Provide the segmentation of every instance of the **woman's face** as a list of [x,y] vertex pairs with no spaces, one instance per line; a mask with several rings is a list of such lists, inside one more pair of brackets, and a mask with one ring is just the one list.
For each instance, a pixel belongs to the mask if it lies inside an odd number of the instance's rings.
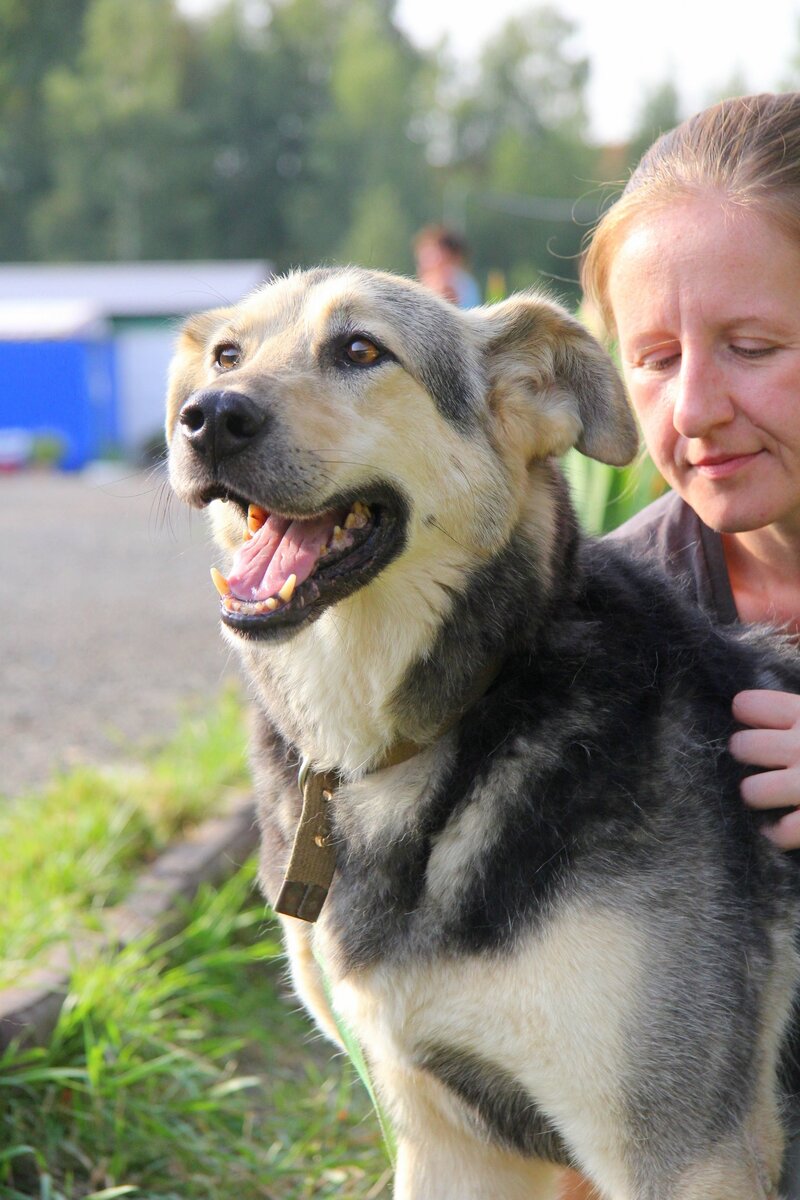
[[776,525],[800,537],[800,247],[767,218],[748,210],[734,209],[712,194],[682,199],[634,219],[617,252],[609,277],[609,296],[617,327],[624,376],[652,458],[668,482],[711,528],[730,533]]

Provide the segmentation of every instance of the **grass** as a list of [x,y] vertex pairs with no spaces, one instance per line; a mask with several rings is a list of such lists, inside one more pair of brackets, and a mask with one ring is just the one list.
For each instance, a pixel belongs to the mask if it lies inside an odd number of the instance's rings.
[[[100,951],[77,967],[56,1029],[46,1048],[12,1048],[0,1058],[0,1200],[110,1200],[118,1195],[160,1200],[301,1200],[341,1196],[369,1200],[390,1194],[388,1164],[369,1100],[349,1062],[315,1037],[285,986],[277,929],[254,888],[255,865],[251,862],[219,890],[204,889],[184,913],[183,931],[165,943],[139,941],[118,954]],[[188,826],[218,810],[225,788],[246,786],[243,712],[236,695],[228,692],[208,718],[186,721],[178,736],[136,771],[80,769],[58,777],[47,790],[6,805],[0,813],[0,876],[4,884],[0,915],[0,986],[18,978],[49,945],[96,926],[103,909],[122,900],[138,869]]]
[[100,959],[80,969],[50,1045],[44,1049],[12,1051],[0,1059],[0,1198],[101,1199],[124,1195],[159,1200],[210,1200],[225,1196],[245,1200],[301,1200],[339,1196],[365,1200],[389,1196],[389,1177],[378,1126],[349,1063],[341,1057],[331,1063],[328,1048],[308,1045],[309,1025],[282,996],[280,953],[276,932],[253,893],[251,863],[219,890],[206,889],[186,912],[186,928],[165,945],[135,944],[114,958]]
[[83,930],[97,929],[101,909],[119,902],[130,888],[135,872],[179,834],[218,808],[226,788],[246,786],[245,751],[241,706],[234,691],[225,692],[209,716],[185,721],[176,739],[151,757],[141,770],[82,768],[57,777],[47,789],[0,807],[0,877],[3,881],[3,902],[0,920],[0,987],[18,981],[28,965],[49,946]]

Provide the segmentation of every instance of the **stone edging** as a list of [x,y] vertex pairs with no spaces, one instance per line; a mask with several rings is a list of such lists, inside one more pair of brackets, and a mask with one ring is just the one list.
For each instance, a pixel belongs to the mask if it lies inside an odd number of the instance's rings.
[[174,910],[177,899],[191,900],[202,883],[220,883],[242,864],[258,843],[254,803],[249,795],[236,795],[225,814],[206,820],[182,841],[170,847],[142,872],[123,903],[103,912],[103,932],[86,932],[55,948],[21,985],[0,991],[0,1051],[13,1040],[36,1044],[43,1044],[52,1032],[69,989],[71,973],[79,962],[101,949],[122,948],[155,928],[162,937],[174,933],[181,923]]

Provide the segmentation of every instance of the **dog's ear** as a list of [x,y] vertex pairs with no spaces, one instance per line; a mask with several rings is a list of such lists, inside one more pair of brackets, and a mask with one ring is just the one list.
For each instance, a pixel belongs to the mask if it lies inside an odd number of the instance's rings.
[[167,399],[166,433],[169,441],[182,405],[199,384],[198,374],[202,364],[206,349],[216,329],[220,328],[230,317],[232,310],[228,308],[218,308],[196,314],[188,318],[181,328],[169,370]]
[[564,454],[572,445],[590,457],[619,467],[630,462],[638,448],[638,434],[621,379],[610,357],[586,329],[558,305],[540,295],[522,294],[499,304],[464,314],[481,327],[488,380],[490,404],[500,420],[526,448],[529,459]]
[[187,318],[180,330],[179,349],[182,345],[200,349],[206,345],[216,329],[229,320],[233,312],[233,308],[225,307],[219,307],[194,314]]

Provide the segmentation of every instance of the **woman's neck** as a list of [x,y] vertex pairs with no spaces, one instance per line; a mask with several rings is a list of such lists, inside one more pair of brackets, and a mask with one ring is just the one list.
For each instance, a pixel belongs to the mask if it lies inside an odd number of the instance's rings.
[[743,622],[767,624],[782,628],[796,636],[800,634],[800,535],[785,533],[773,525],[753,531],[722,535],[726,564],[738,615]]

